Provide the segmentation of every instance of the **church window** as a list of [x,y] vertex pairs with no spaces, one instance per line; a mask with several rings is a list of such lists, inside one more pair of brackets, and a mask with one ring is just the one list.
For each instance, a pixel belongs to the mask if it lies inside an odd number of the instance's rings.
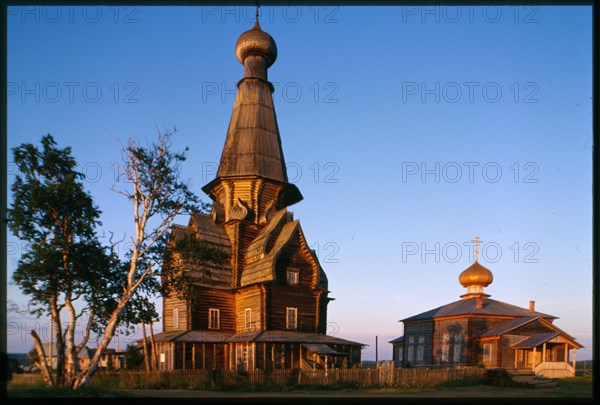
[[174,329],[178,329],[179,327],[179,316],[178,309],[176,308],[174,308],[172,312],[173,320],[173,325],[172,325]]
[[291,307],[287,307],[287,312],[286,310],[287,315],[286,320],[286,328],[289,329],[297,329],[297,308]]
[[210,308],[209,311],[209,323],[208,328],[211,329],[219,329],[220,327],[220,310],[218,309]]
[[252,325],[252,321],[251,310],[250,308],[246,308],[245,311],[245,328],[246,330],[250,330]]
[[449,346],[448,344],[444,344],[442,347],[442,354],[441,361],[445,363],[449,362],[448,361],[449,355]]
[[298,284],[299,282],[299,272],[296,270],[288,270],[287,273],[287,283],[293,285]]

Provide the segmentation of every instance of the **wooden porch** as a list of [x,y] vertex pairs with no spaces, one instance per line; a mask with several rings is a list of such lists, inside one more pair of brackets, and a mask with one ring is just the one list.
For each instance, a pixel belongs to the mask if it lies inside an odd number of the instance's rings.
[[566,378],[575,376],[576,356],[577,349],[583,346],[557,333],[541,333],[531,336],[512,346],[514,352],[514,368],[524,368],[532,370],[536,375],[548,378]]

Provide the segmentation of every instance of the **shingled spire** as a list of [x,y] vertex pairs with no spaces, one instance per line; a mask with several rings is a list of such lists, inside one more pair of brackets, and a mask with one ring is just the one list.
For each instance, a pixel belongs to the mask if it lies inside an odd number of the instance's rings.
[[[244,77],[237,84],[238,90],[216,178],[202,188],[214,200],[224,205],[225,221],[229,220],[228,213],[231,207],[239,203],[249,209],[248,218],[258,219],[261,214],[270,205],[277,209],[286,207],[302,200],[302,195],[296,186],[288,182],[288,178],[272,96],[274,90],[273,86],[268,80],[268,69],[277,59],[277,47],[272,37],[261,29],[257,18],[253,28],[241,34],[236,45],[236,56],[244,66]],[[256,195],[233,195],[235,186],[225,193],[225,185],[242,179],[256,179],[255,184],[248,185],[254,190],[269,189],[263,197]]]

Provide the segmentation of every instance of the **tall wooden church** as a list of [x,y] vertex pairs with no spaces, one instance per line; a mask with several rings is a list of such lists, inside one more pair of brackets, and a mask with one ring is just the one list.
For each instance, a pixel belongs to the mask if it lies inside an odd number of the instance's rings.
[[268,68],[276,61],[277,49],[273,38],[260,28],[258,18],[253,28],[241,34],[236,45],[236,56],[244,68],[244,77],[237,83],[238,90],[216,178],[202,188],[213,201],[211,215],[194,214],[187,227],[173,227],[175,239],[191,235],[226,251],[230,257],[226,265],[200,273],[193,263],[181,262],[182,268],[194,276],[198,288],[195,296],[188,300],[181,300],[173,293],[163,297],[163,330],[155,339],[161,370],[186,369],[267,369],[360,367],[362,344],[327,335],[327,307],[330,300],[327,278],[314,252],[310,248],[299,222],[286,208],[304,199],[297,187],[289,182],[272,98],[273,86],[268,80]]
[[476,236],[475,243],[475,262],[459,275],[459,282],[466,290],[459,300],[401,320],[404,325],[404,335],[391,341],[393,348],[393,358],[395,365],[400,367],[415,366],[469,366],[481,365],[487,368],[515,368],[529,369],[539,375],[554,378],[575,376],[576,350],[583,347],[571,336],[552,323],[558,317],[536,311],[534,301],[530,301],[529,308],[523,308],[490,298],[483,290],[493,282],[493,273],[477,261],[479,240]]

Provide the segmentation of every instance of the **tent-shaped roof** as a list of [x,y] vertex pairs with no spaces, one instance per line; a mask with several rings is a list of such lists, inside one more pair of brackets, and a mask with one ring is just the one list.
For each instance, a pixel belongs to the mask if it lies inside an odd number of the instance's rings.
[[539,312],[530,312],[529,309],[519,307],[500,301],[488,298],[482,299],[482,308],[477,308],[476,302],[478,298],[472,297],[473,298],[462,299],[401,320],[403,322],[409,321],[424,320],[448,317],[464,315],[497,316],[526,317],[534,316],[549,319],[555,319],[557,317]]

